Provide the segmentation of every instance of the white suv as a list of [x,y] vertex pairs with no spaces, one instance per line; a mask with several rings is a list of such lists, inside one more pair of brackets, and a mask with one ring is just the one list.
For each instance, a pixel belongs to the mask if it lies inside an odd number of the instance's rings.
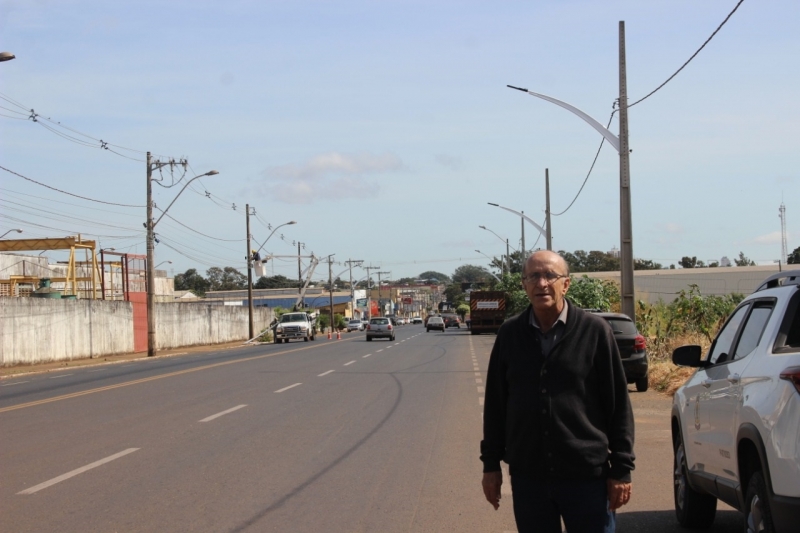
[[696,373],[675,393],[672,414],[672,433],[674,449],[674,495],[677,518],[682,527],[707,528],[713,523],[718,498],[741,511],[745,517],[745,532],[796,533],[800,527],[800,269],[771,276],[751,295],[744,299],[727,320],[707,354],[703,355],[699,346],[684,346],[675,350],[672,357],[675,364],[697,368]]

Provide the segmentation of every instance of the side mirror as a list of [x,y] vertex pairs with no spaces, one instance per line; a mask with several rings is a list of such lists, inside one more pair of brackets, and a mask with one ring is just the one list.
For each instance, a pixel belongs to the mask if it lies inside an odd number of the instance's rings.
[[702,348],[698,345],[685,345],[687,346],[682,346],[674,350],[672,356],[672,362],[678,366],[695,367],[695,368],[705,366],[705,364],[701,361],[702,353]]

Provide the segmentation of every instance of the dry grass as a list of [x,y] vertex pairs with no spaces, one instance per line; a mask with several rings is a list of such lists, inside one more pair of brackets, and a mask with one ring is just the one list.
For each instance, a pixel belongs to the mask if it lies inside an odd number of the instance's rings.
[[666,339],[659,344],[659,349],[650,353],[649,383],[651,387],[672,397],[676,391],[697,369],[677,366],[671,362],[671,354],[675,348],[685,345],[695,344],[701,346],[704,352],[708,350],[710,344],[705,336],[700,334],[690,334]]

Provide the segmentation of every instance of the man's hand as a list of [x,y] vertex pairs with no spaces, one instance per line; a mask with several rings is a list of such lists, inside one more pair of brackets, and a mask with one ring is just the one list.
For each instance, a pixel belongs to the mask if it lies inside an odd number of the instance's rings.
[[613,511],[625,505],[629,502],[632,490],[632,484],[609,478],[607,481],[608,495],[610,510]]
[[499,504],[501,496],[502,474],[501,470],[496,472],[488,472],[483,474],[482,485],[484,494],[488,502],[493,506],[496,511],[499,507]]

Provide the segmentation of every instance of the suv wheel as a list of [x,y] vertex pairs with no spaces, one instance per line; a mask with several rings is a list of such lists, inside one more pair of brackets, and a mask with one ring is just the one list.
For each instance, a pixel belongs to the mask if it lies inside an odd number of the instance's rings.
[[752,475],[748,484],[744,507],[745,519],[745,529],[746,533],[771,533],[775,531],[774,527],[772,523],[771,511],[769,507],[766,485],[763,475],[760,471],[756,471]]
[[705,529],[710,527],[714,521],[717,504],[717,499],[712,496],[695,491],[689,484],[688,479],[684,444],[680,442],[674,453],[674,501],[677,520],[681,526],[691,529]]
[[649,382],[648,375],[638,378],[635,382],[636,388],[638,392],[646,392],[649,387]]

